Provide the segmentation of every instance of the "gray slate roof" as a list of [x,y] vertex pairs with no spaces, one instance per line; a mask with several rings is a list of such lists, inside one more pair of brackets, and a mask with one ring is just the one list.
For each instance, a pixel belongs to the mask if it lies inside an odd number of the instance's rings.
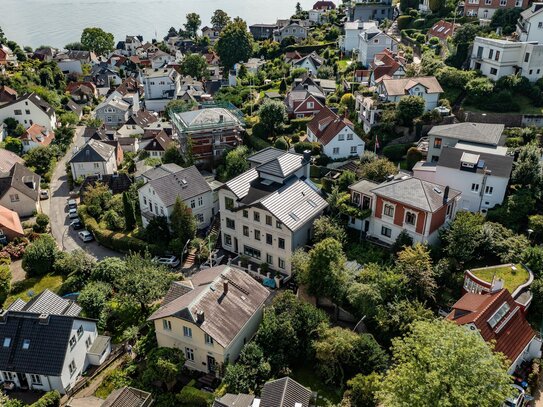
[[227,124],[238,126],[242,124],[239,120],[230,110],[223,108],[207,108],[199,110],[189,111],[181,113],[174,113],[178,120],[177,122],[183,126],[183,130],[190,131],[192,128],[201,126],[206,128],[213,127],[221,127]]
[[297,402],[303,407],[308,407],[312,396],[312,392],[294,380],[288,377],[287,377],[265,383],[261,393],[261,398],[260,407],[296,407]]
[[259,165],[268,162],[285,154],[285,151],[278,149],[274,147],[268,147],[248,157],[246,160],[257,165]]
[[297,180],[295,182],[280,189],[270,195],[261,201],[261,205],[274,215],[277,218],[290,230],[295,231],[304,225],[310,220],[319,215],[328,205],[326,201],[311,187],[305,181]]
[[[3,345],[4,338],[11,338],[11,343],[9,347],[0,347],[0,370],[51,376],[60,376],[62,370],[72,328],[74,317],[62,315],[50,315],[47,324],[40,324],[39,314],[15,311],[8,311],[4,318],[5,322],[0,325],[0,340]],[[30,340],[29,349],[22,349],[24,339]]]
[[[159,309],[148,318],[152,321],[168,317],[177,317],[199,325],[202,330],[210,336],[221,346],[227,347],[234,339],[253,315],[260,310],[269,295],[269,291],[244,271],[228,265],[223,265],[200,271],[191,277],[190,282],[192,290],[165,304],[163,303]],[[204,322],[197,322],[197,312],[204,312]],[[224,280],[228,281],[228,292],[224,293],[223,284]]]
[[222,397],[214,401],[213,407],[251,407],[255,397],[254,395],[242,394],[231,394],[227,393]]
[[39,108],[48,116],[51,118],[55,115],[55,110],[43,99],[35,93],[28,93],[18,98],[14,101],[3,105],[0,108],[4,108],[19,102],[27,100],[31,102]]
[[354,184],[349,186],[349,189],[353,191],[368,195],[371,195],[371,191],[379,185],[378,183],[369,180],[363,179],[358,182]]
[[[32,199],[37,201],[39,199],[38,195],[38,191],[41,177],[28,169],[24,165],[17,162],[12,167],[8,173],[0,173],[0,198],[10,190],[11,186],[20,193],[25,195]],[[34,187],[31,187],[32,183]]]
[[130,387],[123,387],[123,388],[115,390],[110,394],[101,407],[146,407],[151,405],[153,400],[150,393],[137,389]]
[[263,173],[278,177],[285,178],[289,176],[301,168],[305,163],[303,156],[299,154],[289,153],[283,153],[282,155],[262,164],[257,167],[257,170],[261,173]]
[[464,141],[478,143],[494,145],[503,145],[504,139],[502,136],[504,129],[504,124],[495,124],[479,123],[466,122],[462,123],[435,126],[429,131],[429,136],[445,137]]
[[31,313],[60,315],[71,316],[75,317],[79,315],[82,309],[82,308],[73,301],[62,298],[48,289],[45,289],[44,291],[27,302],[20,299],[10,305],[8,310],[13,311],[22,311]]
[[[195,166],[185,168],[181,168],[177,171],[168,173],[151,180],[148,183],[154,190],[166,207],[172,206],[178,197],[184,201],[211,191],[211,187]],[[142,176],[147,178],[145,172]],[[141,188],[147,188],[146,184]]]
[[[429,212],[434,212],[441,208],[444,204],[444,198],[445,186],[440,185],[415,178],[407,178],[383,183],[371,191],[379,196],[403,203],[403,204]],[[449,189],[448,201],[460,195],[460,191]]]
[[99,335],[98,335],[87,352],[90,354],[97,355],[102,355],[109,345],[111,340],[111,338],[107,336]]
[[[487,169],[491,171],[491,175],[499,177],[509,178],[512,170],[513,162],[513,156],[504,156],[479,152],[473,152],[469,151],[470,154],[473,154],[479,157],[479,162],[483,162]],[[446,167],[456,169],[461,169],[461,159],[463,154],[468,151],[463,149],[444,147],[441,153],[440,158],[437,164],[438,167]],[[479,173],[483,173],[484,170],[482,166],[475,169]]]
[[101,162],[108,161],[115,151],[115,147],[100,141],[94,139],[90,139],[81,149],[74,154],[70,161],[71,162]]

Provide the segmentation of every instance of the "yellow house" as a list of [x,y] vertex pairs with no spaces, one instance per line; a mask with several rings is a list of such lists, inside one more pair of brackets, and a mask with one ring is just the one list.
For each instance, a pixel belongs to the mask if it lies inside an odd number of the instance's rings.
[[148,318],[154,322],[158,346],[176,348],[184,350],[187,368],[209,373],[218,373],[223,364],[236,361],[245,343],[251,339],[260,324],[264,304],[269,295],[269,291],[244,271],[232,266],[223,265],[200,271],[189,280],[179,281],[172,284],[159,309]]

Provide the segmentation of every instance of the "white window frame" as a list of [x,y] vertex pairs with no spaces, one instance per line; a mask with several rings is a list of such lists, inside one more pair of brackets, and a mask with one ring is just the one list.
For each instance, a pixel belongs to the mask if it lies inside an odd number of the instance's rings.
[[[404,225],[410,227],[415,228],[417,224],[418,217],[418,213],[415,212],[410,210],[406,210],[405,212],[404,221]],[[413,223],[409,223],[407,219],[409,215],[412,215],[414,218]]]
[[41,375],[34,374],[30,374],[31,382],[32,385],[37,386],[41,386],[42,384],[42,382]]
[[493,187],[491,186],[485,186],[485,195],[489,195],[489,196],[493,194]]
[[166,331],[170,331],[172,330],[171,321],[167,320],[168,319],[163,319],[163,330]]
[[[383,216],[385,216],[389,218],[394,218],[395,210],[395,205],[389,202],[385,202],[383,205],[383,213],[382,211]],[[392,212],[390,215],[386,213],[386,209],[387,207],[391,207],[392,208]]]
[[214,341],[212,337],[206,333],[204,334],[204,338],[206,345],[214,346]]
[[477,183],[472,183],[471,188],[471,192],[478,193],[479,191],[480,185]]
[[185,350],[185,352],[186,360],[190,362],[194,362],[194,350],[191,348],[186,347]]
[[190,327],[184,326],[183,327],[183,336],[185,337],[192,338],[192,329]]

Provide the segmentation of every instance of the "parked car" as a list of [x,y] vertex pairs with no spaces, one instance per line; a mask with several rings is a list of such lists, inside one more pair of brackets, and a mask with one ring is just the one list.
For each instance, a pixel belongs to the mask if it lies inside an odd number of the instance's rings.
[[515,384],[512,384],[513,389],[514,387],[514,392],[513,396],[512,396],[505,401],[504,406],[505,407],[522,407],[526,406],[527,403],[531,397],[527,396],[523,388],[522,387]]
[[45,189],[45,190],[43,189],[41,190],[40,191],[40,198],[41,200],[45,200],[49,198],[49,191]]
[[94,240],[92,233],[86,230],[84,230],[79,232],[78,231],[78,235],[81,240],[86,243],[91,241]]
[[179,266],[180,265],[180,261],[176,256],[170,255],[172,256],[168,256],[156,257],[152,260],[159,264],[164,265],[165,265],[171,268],[175,268]]
[[77,209],[77,201],[75,199],[71,199],[69,200],[68,201],[68,208],[71,209]]
[[75,218],[70,224],[70,225],[74,230],[78,230],[83,229],[84,225],[83,224],[79,218]]
[[69,219],[73,219],[78,218],[77,208],[70,208],[68,213]]

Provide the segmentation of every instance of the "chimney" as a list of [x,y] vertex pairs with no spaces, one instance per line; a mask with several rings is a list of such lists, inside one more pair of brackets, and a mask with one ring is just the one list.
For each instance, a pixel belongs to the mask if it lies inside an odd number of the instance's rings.
[[227,280],[224,280],[223,283],[223,294],[226,295],[227,295],[229,286],[229,284]]
[[306,179],[310,179],[310,175],[311,157],[311,151],[309,150],[305,150],[303,151],[304,169],[304,174]]
[[443,200],[443,204],[446,204],[448,202],[449,190],[450,190],[449,186],[446,186],[444,193]]
[[39,325],[48,325],[49,321],[49,314],[43,313],[39,315]]
[[201,324],[202,323],[204,322],[205,318],[205,314],[203,310],[201,310],[197,312],[197,322]]

